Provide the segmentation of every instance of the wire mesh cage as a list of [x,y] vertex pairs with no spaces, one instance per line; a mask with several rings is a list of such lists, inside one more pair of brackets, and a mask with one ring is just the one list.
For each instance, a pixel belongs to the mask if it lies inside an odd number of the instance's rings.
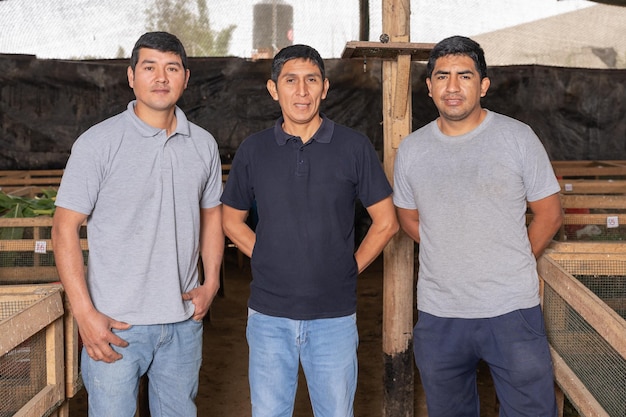
[[557,380],[576,408],[584,415],[595,415],[622,416],[626,415],[626,298],[626,245],[616,243],[607,251],[608,245],[595,246],[591,243],[572,243],[571,245],[585,245],[568,252],[551,251],[540,259],[538,269],[544,284],[542,299],[547,332],[555,361],[555,372]]
[[11,416],[26,405],[29,401],[47,386],[46,369],[46,358],[45,331],[40,331],[24,342],[14,348],[0,358],[0,416]]
[[578,241],[626,241],[626,207],[622,210],[612,210],[588,208],[582,209],[565,209],[563,224],[561,231],[559,235],[559,240]]
[[13,286],[1,286],[0,291],[0,416],[27,415],[48,415],[65,401],[65,388],[63,326],[64,306],[59,286],[35,287]]
[[[52,250],[51,234],[52,222],[52,217],[46,216],[29,218],[0,218],[0,285],[55,282],[59,281]],[[85,264],[87,264],[88,249],[87,245],[86,226],[83,226],[81,232],[81,242]]]

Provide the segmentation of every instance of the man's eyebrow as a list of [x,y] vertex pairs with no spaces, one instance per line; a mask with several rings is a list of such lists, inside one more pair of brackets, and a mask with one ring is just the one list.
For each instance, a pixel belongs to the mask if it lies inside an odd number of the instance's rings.
[[[314,77],[321,78],[321,74],[313,72],[313,73],[304,74],[305,77]],[[296,73],[286,73],[281,75],[281,78],[286,77],[296,77],[300,75]]]
[[[157,61],[152,59],[145,59],[141,61],[140,60],[139,65],[151,64],[153,64],[157,63]],[[173,65],[182,67],[182,63],[178,61],[170,61],[165,64],[167,65]]]
[[[463,75],[466,74],[473,74],[476,72],[470,69],[466,69],[464,70],[457,71],[454,73]],[[446,70],[438,70],[433,74],[440,75],[448,75],[452,73],[452,71]]]

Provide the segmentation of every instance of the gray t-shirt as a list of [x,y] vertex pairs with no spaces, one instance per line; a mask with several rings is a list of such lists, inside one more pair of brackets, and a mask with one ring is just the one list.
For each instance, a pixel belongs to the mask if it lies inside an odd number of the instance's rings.
[[444,135],[434,121],[406,137],[401,144],[396,159],[394,177],[394,203],[397,207],[418,210],[420,220],[419,271],[417,289],[418,309],[440,317],[475,318],[495,317],[518,309],[536,306],[539,302],[536,262],[531,250],[525,220],[527,201],[536,201],[558,192],[560,188],[544,147],[529,126],[500,114],[489,112],[483,122],[468,134],[453,137]]
[[164,130],[148,126],[135,115],[133,100],[125,111],[94,126],[80,136],[73,146],[56,199],[56,205],[88,215],[88,233],[89,253],[87,281],[91,297],[97,309],[115,319],[138,325],[172,323],[185,320],[192,315],[194,308],[190,301],[183,302],[180,294],[199,286],[197,265],[199,253],[200,209],[218,206],[222,187],[220,161],[216,141],[207,131],[189,122],[181,109],[176,108],[177,128],[169,137]]

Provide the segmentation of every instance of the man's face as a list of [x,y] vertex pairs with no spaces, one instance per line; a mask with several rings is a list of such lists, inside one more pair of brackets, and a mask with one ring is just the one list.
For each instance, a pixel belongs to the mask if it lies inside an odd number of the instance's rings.
[[276,82],[269,80],[267,86],[269,92],[273,99],[279,102],[285,122],[301,125],[309,123],[318,116],[321,102],[326,97],[329,86],[328,79],[322,79],[321,70],[312,61],[303,59],[293,59],[285,62]]
[[437,59],[431,77],[426,80],[429,92],[442,118],[449,121],[462,121],[474,114],[481,111],[480,98],[485,96],[490,84],[488,77],[481,79],[475,64],[471,57],[464,55],[447,55]]
[[137,101],[136,110],[138,114],[143,111],[165,111],[170,110],[174,107],[186,88],[189,77],[189,71],[184,69],[180,56],[171,52],[162,52],[154,49],[143,48],[139,49],[139,58],[134,71],[129,67],[127,72],[129,84],[134,91]]

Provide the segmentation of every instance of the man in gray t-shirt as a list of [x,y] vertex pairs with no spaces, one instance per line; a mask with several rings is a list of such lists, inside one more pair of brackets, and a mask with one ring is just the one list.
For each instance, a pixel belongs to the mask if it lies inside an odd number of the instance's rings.
[[[558,184],[546,152],[538,138],[528,126],[518,121],[482,108],[480,102],[490,86],[483,51],[477,43],[465,37],[455,36],[439,42],[431,53],[427,67],[427,85],[440,117],[406,137],[401,144],[396,159],[394,177],[394,201],[403,230],[419,244],[419,268],[417,290],[418,321],[414,331],[415,359],[425,391],[429,416],[479,416],[479,405],[476,388],[476,366],[482,359],[489,365],[500,402],[502,415],[557,416],[551,360],[539,300],[539,284],[536,269],[536,257],[540,256],[560,226],[562,218]],[[527,228],[525,221],[527,207],[533,214],[533,220]]]
[[[202,320],[217,293],[224,240],[221,224],[221,166],[216,142],[211,134],[189,121],[176,105],[187,85],[189,74],[184,47],[175,36],[164,32],[149,32],[140,37],[133,50],[127,76],[136,97],[123,112],[91,127],[74,142],[57,197],[52,236],[56,265],[77,322],[83,344],[81,372],[88,393],[89,416],[133,416],[136,410],[139,377],[147,373],[150,408],[153,416],[197,416],[195,400],[202,357]],[[89,255],[88,268],[84,271],[82,251],[79,242],[79,229],[86,220],[88,228]],[[205,281],[199,282],[198,261],[201,255]]]

